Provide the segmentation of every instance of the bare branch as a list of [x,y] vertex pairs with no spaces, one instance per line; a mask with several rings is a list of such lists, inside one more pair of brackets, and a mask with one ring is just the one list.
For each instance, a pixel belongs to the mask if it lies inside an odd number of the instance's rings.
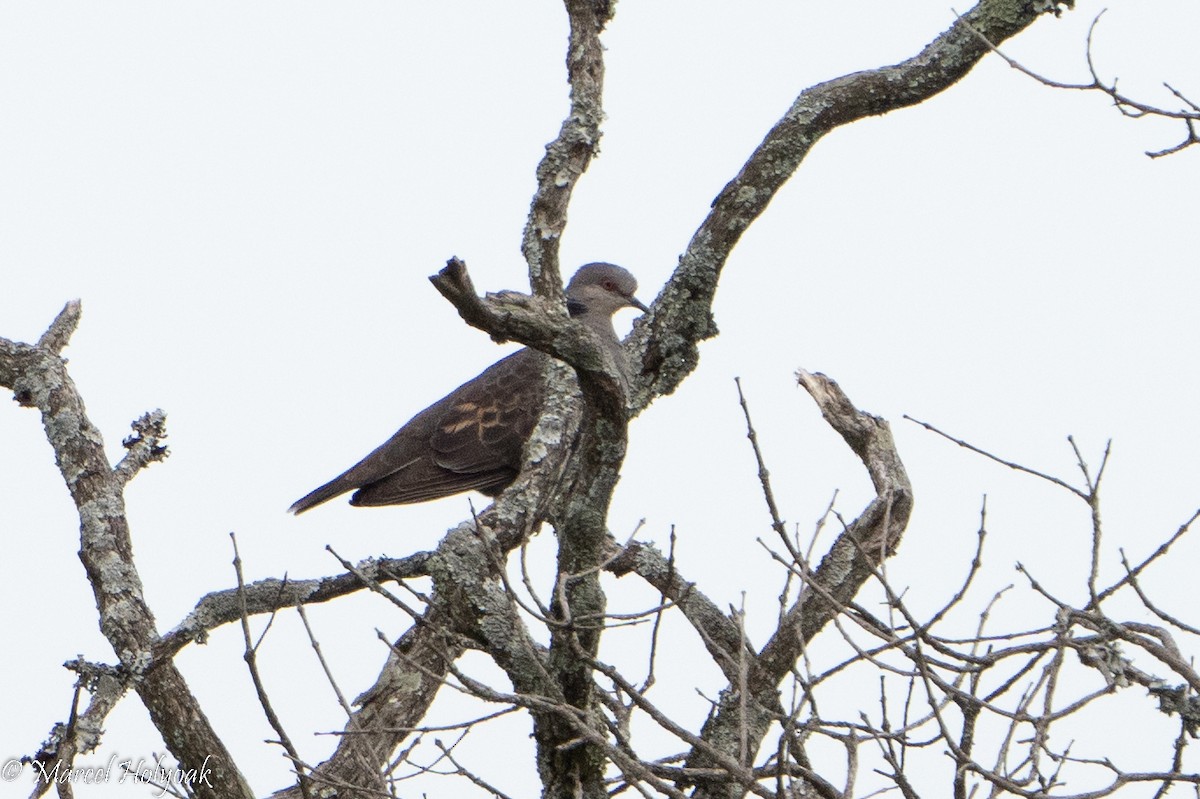
[[236,796],[248,798],[252,795],[226,747],[216,735],[184,679],[172,661],[154,661],[154,648],[159,642],[155,620],[144,598],[142,583],[133,559],[132,537],[125,511],[122,480],[106,460],[102,435],[88,417],[81,398],[58,352],[68,339],[80,312],[78,304],[70,302],[42,339],[49,347],[18,344],[0,338],[0,383],[15,391],[21,403],[38,408],[62,475],[78,511],[80,522],[80,555],[96,600],[101,630],[113,648],[170,751],[186,769],[204,777],[191,786],[199,799]]
[[[1134,579],[1152,563],[1165,556],[1171,546],[1179,540],[1189,531],[1191,526],[1200,516],[1200,509],[1196,510],[1188,520],[1181,525],[1174,534],[1137,566],[1131,569],[1127,568],[1127,574],[1112,585],[1100,592],[1097,597],[1097,601],[1102,601],[1114,593],[1130,581]],[[1085,609],[1090,610],[1095,609],[1090,603]]]
[[[673,562],[664,556],[650,543],[632,542],[620,550],[620,555],[609,560],[608,569],[619,577],[634,572],[674,603],[697,632],[714,662],[731,682],[736,679],[739,647],[743,644],[738,625],[692,583],[679,574]],[[610,546],[617,546],[614,540]]]
[[654,315],[636,321],[629,348],[634,371],[641,376],[631,401],[636,414],[658,397],[672,392],[698,363],[698,343],[717,334],[710,309],[720,274],[732,249],[825,134],[861,119],[918,104],[944,91],[965,76],[991,49],[977,38],[975,30],[999,44],[1024,30],[1055,3],[1038,4],[1019,0],[982,0],[918,54],[898,64],[849,74],[805,89],[712,203],[712,208],[694,234],[673,275],[654,303]]
[[[68,773],[77,755],[91,752],[100,745],[104,720],[129,689],[128,680],[122,678],[121,670],[113,667],[89,663],[80,657],[63,665],[78,674],[69,721],[65,724],[56,724],[47,740],[28,761],[36,769],[36,775]],[[53,785],[52,780],[35,779],[35,787],[30,799],[42,796]],[[77,711],[81,690],[87,690],[91,695],[87,708],[81,713]]]
[[567,221],[567,209],[575,186],[598,151],[604,114],[602,102],[604,71],[604,51],[599,36],[615,11],[616,0],[564,0],[571,27],[566,61],[570,96],[570,109],[555,140],[547,146],[545,155],[536,170],[537,186],[523,234],[522,251],[529,268],[531,284],[537,296],[557,302],[564,291],[558,257],[559,245]]
[[772,527],[784,541],[788,545],[787,533],[783,522],[780,518],[770,482],[770,475],[758,443],[758,437],[752,423],[747,402],[742,391],[740,378],[735,377],[739,401],[747,425],[747,437],[751,444],[758,467],[758,475],[772,523]]
[[[252,641],[249,623],[249,617],[244,600],[244,576],[235,533],[230,533],[234,554],[233,564],[242,601],[241,623],[245,647],[243,656],[248,668],[260,704],[270,724],[279,737],[279,743],[285,751],[299,779],[299,786],[304,799],[311,799],[312,795],[310,782],[305,772],[305,766],[282,724],[270,701],[263,681],[257,666],[257,651],[266,635],[265,628],[257,643]],[[272,614],[266,627],[269,627],[275,616]]]
[[68,302],[56,317],[47,330],[39,339],[36,346],[58,355],[67,345],[77,326],[81,316],[81,301],[76,299]]
[[204,643],[209,632],[217,627],[240,620],[242,601],[249,615],[273,612],[298,605],[322,603],[363,590],[370,585],[362,577],[379,584],[426,575],[426,564],[432,552],[418,552],[403,558],[380,558],[358,564],[353,571],[329,577],[301,580],[283,580],[271,578],[247,584],[242,592],[237,588],[213,592],[204,596],[190,613],[172,630],[163,636],[153,649],[155,660],[169,658],[192,642]]
[[902,417],[913,422],[951,441],[961,447],[972,451],[1009,468],[1035,476],[1065,488],[1087,502],[1089,493],[1073,486],[1061,479],[1002,458],[951,435],[926,422],[920,421],[906,414]]
[[1056,89],[1082,91],[1097,91],[1110,97],[1114,106],[1122,115],[1136,119],[1152,117],[1180,120],[1186,125],[1187,136],[1181,143],[1159,151],[1146,151],[1146,155],[1152,158],[1159,158],[1176,153],[1200,141],[1197,136],[1196,123],[1200,118],[1200,107],[1166,82],[1163,86],[1188,108],[1181,110],[1172,110],[1136,100],[1118,91],[1116,78],[1106,84],[1099,76],[1093,54],[1093,41],[1096,28],[1105,11],[1102,10],[1093,20],[1089,28],[1086,45],[1086,62],[1092,80],[1088,83],[1070,83],[1054,80],[1035,72],[1004,53],[981,32],[963,22],[989,49],[1000,57],[1012,68],[1048,87]]

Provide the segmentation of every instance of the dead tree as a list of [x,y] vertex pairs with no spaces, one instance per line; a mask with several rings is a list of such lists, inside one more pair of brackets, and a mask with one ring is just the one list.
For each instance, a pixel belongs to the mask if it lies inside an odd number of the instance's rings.
[[[1042,797],[1058,789],[1069,756],[1046,743],[1051,723],[1100,696],[1085,697],[1064,711],[1051,701],[1067,652],[1105,677],[1105,692],[1130,683],[1144,684],[1194,732],[1193,696],[1200,683],[1164,628],[1115,623],[1101,612],[1101,601],[1122,588],[1136,589],[1145,561],[1116,586],[1092,586],[1091,603],[1075,608],[1047,594],[1057,614],[1055,624],[1006,637],[998,648],[982,629],[962,640],[940,635],[936,627],[965,594],[966,584],[933,619],[916,619],[886,580],[884,560],[897,551],[912,507],[912,492],[886,422],[856,409],[835,382],[803,371],[798,380],[870,474],[876,496],[853,521],[843,521],[818,563],[776,517],[775,553],[789,585],[775,632],[764,643],[749,640],[738,612],[722,610],[659,549],[643,540],[617,541],[607,530],[606,515],[624,456],[628,419],[674,391],[697,366],[699,343],[716,334],[710,305],[730,251],[824,134],[857,120],[919,103],[952,86],[986,55],[1062,4],[982,0],[908,61],[844,76],[804,90],[716,198],[647,315],[624,344],[633,373],[628,385],[564,313],[558,248],[572,191],[598,149],[604,68],[600,35],[615,10],[609,3],[568,0],[570,110],[542,162],[523,240],[533,294],[477,295],[464,264],[455,259],[432,280],[468,323],[493,336],[542,349],[563,363],[532,438],[523,475],[492,506],[448,532],[435,549],[359,565],[316,579],[262,581],[207,595],[174,628],[162,633],[142,594],[122,492],[137,472],[164,456],[165,416],[157,410],[136,421],[121,463],[111,466],[60,354],[79,320],[80,304],[72,302],[34,345],[0,339],[0,381],[22,405],[37,408],[80,517],[81,553],[117,663],[72,662],[88,702],[54,731],[33,760],[52,773],[64,772],[97,742],[105,715],[130,689],[139,695],[196,797],[253,797],[231,753],[213,730],[172,658],[222,624],[241,623],[259,696],[298,777],[277,796],[383,795],[440,690],[457,690],[531,717],[544,797],[602,797],[630,789],[647,796],[854,796],[863,745],[876,748],[884,779],[907,796],[919,795],[906,764],[911,753],[937,745],[949,751],[957,797],[983,783],[991,792]],[[322,764],[301,763],[257,676],[249,620],[366,590],[379,591],[412,619],[406,632],[394,642],[375,683],[355,701],[335,751]],[[600,658],[599,641],[618,620],[608,614],[601,572],[646,582],[662,597],[645,619],[680,613],[727,682],[698,730],[674,720],[651,701],[649,680],[640,683]],[[908,683],[900,719],[885,698],[878,716],[849,721],[824,718],[817,702],[820,689],[862,663]],[[544,597],[512,585],[513,557],[543,524],[558,536],[557,578]],[[647,756],[629,732],[633,717],[645,718],[680,749],[671,757]],[[1197,781],[1183,769],[1184,734],[1167,770],[1137,774],[1115,768],[1112,790],[1132,781]],[[836,636],[853,650],[844,662],[812,671],[804,655],[820,636]],[[457,665],[465,651],[483,652],[510,683],[501,688],[475,679]],[[983,718],[1008,722],[996,761],[983,763],[974,743]],[[1116,649],[1119,642],[1147,653],[1177,675],[1178,686],[1142,671]],[[836,767],[812,758],[812,741],[832,740],[846,752],[846,764]],[[867,584],[884,593],[890,613],[882,618],[855,600]],[[441,746],[448,767],[496,795],[498,790],[455,760],[452,746]],[[405,592],[407,579],[430,578],[432,593]],[[1099,475],[1081,495],[1096,508]],[[764,496],[774,504],[761,456]],[[1008,668],[997,687],[983,679]],[[569,390],[572,369],[581,391]]]

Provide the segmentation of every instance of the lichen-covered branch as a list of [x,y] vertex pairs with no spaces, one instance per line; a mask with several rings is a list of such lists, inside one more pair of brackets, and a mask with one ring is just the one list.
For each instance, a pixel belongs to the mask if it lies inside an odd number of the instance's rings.
[[1031,3],[1026,0],[982,0],[918,54],[898,64],[846,75],[803,90],[736,175],[721,191],[689,243],[676,270],[654,303],[654,315],[635,324],[629,355],[634,373],[641,376],[632,398],[633,413],[640,412],[657,397],[673,392],[698,363],[697,343],[717,334],[710,310],[720,274],[729,255],[748,227],[760,216],[786,181],[792,177],[817,141],[832,130],[864,118],[915,105],[937,95],[965,76],[991,48],[977,36],[978,31],[998,45],[1023,30],[1058,3]]
[[[244,588],[245,611],[251,615],[274,612],[301,605],[322,603],[363,590],[366,586],[359,574],[349,572],[328,577],[300,580],[270,578],[247,584]],[[208,593],[198,601],[195,607],[175,628],[163,635],[154,647],[154,660],[172,657],[190,643],[204,643],[209,632],[225,624],[237,621],[241,618],[241,600],[238,589],[233,588]],[[420,552],[401,558],[381,558],[359,565],[360,573],[381,583],[427,575],[426,563],[431,553]]]
[[[336,788],[343,799],[370,799],[387,794],[384,777],[393,754],[420,724],[436,696],[451,665],[465,650],[463,642],[449,632],[443,610],[436,605],[427,609],[423,616],[394,643],[386,663],[374,685],[355,700],[356,707],[333,754],[310,773],[310,778],[321,796],[327,788]],[[303,795],[297,784],[274,794],[275,799],[297,799]]]
[[[72,768],[76,756],[93,751],[100,745],[105,719],[127,692],[129,685],[119,669],[89,663],[80,658],[63,665],[77,673],[76,692],[71,713],[66,723],[57,723],[38,752],[30,760],[39,773],[55,774],[66,773]],[[51,787],[51,782],[41,779],[32,795],[43,796]],[[79,699],[85,690],[90,696],[86,707],[81,713],[78,708]]]
[[[134,560],[132,538],[125,513],[123,487],[135,468],[115,470],[105,458],[102,435],[91,422],[60,353],[79,319],[80,307],[78,302],[68,304],[36,346],[0,339],[0,384],[13,390],[20,404],[38,409],[62,475],[77,508],[80,521],[80,555],[96,600],[102,630],[167,746],[184,768],[211,775],[192,786],[201,799],[252,795],[229,753],[214,731],[184,679],[171,661],[154,661],[153,652],[159,640],[154,617],[144,599],[142,585]],[[158,446],[152,424],[139,431],[141,452],[152,453]]]
[[566,63],[570,97],[570,108],[554,141],[547,145],[546,153],[536,170],[537,186],[523,234],[522,250],[529,267],[532,287],[536,295],[557,301],[564,291],[558,255],[561,238],[566,226],[568,206],[575,186],[598,151],[604,114],[602,99],[604,72],[603,48],[599,36],[615,11],[616,0],[565,0],[570,26]]
[[693,583],[686,580],[653,545],[636,541],[622,547],[610,538],[609,545],[612,555],[605,568],[619,577],[635,573],[673,603],[682,613],[696,631],[714,662],[731,682],[736,681],[741,657],[738,653],[746,651],[746,643],[736,622],[727,615]]
[[[598,37],[613,12],[612,4],[592,0],[566,0],[570,28],[567,61],[571,108],[537,170],[538,183],[522,242],[536,299],[509,294],[479,299],[462,263],[455,260],[432,281],[469,323],[500,339],[514,339],[546,351],[575,367],[588,404],[605,409],[600,415],[619,416],[620,447],[607,447],[606,458],[589,460],[592,469],[602,466],[605,479],[594,482],[602,494],[610,494],[624,446],[626,387],[621,373],[607,353],[566,317],[561,301],[563,286],[558,260],[558,249],[573,188],[597,151],[602,118],[603,50]],[[476,638],[508,671],[515,684],[544,693],[550,686],[539,678],[543,667],[525,646],[512,647],[521,627],[498,636],[512,621],[511,608],[484,604],[477,614],[469,612],[470,602],[484,599],[498,583],[495,565],[486,554],[486,545],[496,546],[496,557],[503,558],[546,518],[569,519],[572,514],[555,512],[563,493],[547,489],[562,485],[571,443],[579,441],[581,428],[596,431],[570,388],[570,371],[557,364],[548,365],[550,389],[538,425],[526,447],[529,466],[515,484],[474,522],[474,547],[453,530],[441,543],[430,565],[443,590],[435,592],[429,614],[436,613],[440,624],[417,623],[405,644],[413,659],[431,654],[421,648],[432,645],[437,654],[424,674],[430,701],[456,655],[438,637],[450,629]],[[371,700],[352,725],[372,707],[389,708],[400,684],[397,674],[410,674],[394,654],[370,694]],[[473,582],[450,591],[446,568],[466,557]],[[345,742],[333,759],[317,769],[318,775],[354,762],[341,752],[354,746]],[[388,738],[367,759],[374,765],[405,737]],[[419,717],[407,718],[407,726],[414,727]],[[616,453],[616,465],[607,462]]]
[[[594,687],[588,660],[596,655],[603,625],[606,601],[598,580],[607,538],[607,512],[625,454],[627,430],[625,373],[587,327],[562,316],[546,313],[540,298],[509,294],[479,298],[461,261],[454,259],[431,280],[467,321],[497,337],[513,337],[574,365],[582,394],[579,435],[572,460],[560,483],[544,487],[554,495],[548,516],[553,521],[558,538],[558,582],[550,607],[557,624],[552,625],[549,658],[534,671],[525,658],[513,658],[508,645],[483,634],[483,644],[516,685],[528,684],[540,694],[548,694],[542,677],[548,673],[555,689],[550,693],[588,716],[594,700]],[[546,796],[604,796],[604,755],[589,743],[566,747],[566,743],[580,736],[575,724],[565,723],[561,714],[535,714],[535,734],[539,749],[539,768]],[[479,634],[493,628],[473,622],[455,627],[459,632]],[[475,608],[492,606],[477,597],[465,606]],[[527,653],[530,647],[517,635],[518,652]],[[451,583],[443,579],[439,593],[445,598]],[[499,591],[499,580],[487,584]]]
[[[816,402],[827,422],[839,433],[868,469],[877,494],[861,515],[840,534],[817,568],[810,572],[800,563],[805,579],[804,588],[782,619],[776,631],[757,655],[748,656],[742,676],[722,690],[716,711],[705,724],[701,734],[707,745],[739,758],[743,765],[749,766],[772,722],[784,716],[777,689],[817,633],[847,608],[863,585],[877,570],[884,558],[894,552],[912,511],[912,490],[885,420],[858,410],[835,382],[820,374],[799,371],[798,380]],[[701,781],[696,796],[729,796],[731,776]],[[686,767],[702,769],[714,764],[710,753],[700,748],[692,748]]]

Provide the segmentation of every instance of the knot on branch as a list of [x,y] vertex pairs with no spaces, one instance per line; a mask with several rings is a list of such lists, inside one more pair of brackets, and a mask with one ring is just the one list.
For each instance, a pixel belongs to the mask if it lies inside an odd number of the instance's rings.
[[[478,296],[464,262],[457,258],[451,258],[443,269],[429,278],[437,290],[452,303],[467,323],[487,333],[498,343],[513,340],[543,349],[530,339],[543,337],[553,330],[554,309],[544,299],[509,290],[489,293],[484,297]],[[565,320],[567,315],[559,308],[558,321]]]
[[1078,650],[1078,656],[1081,663],[1096,669],[1104,676],[1107,684],[1111,686],[1128,687],[1131,683],[1126,671],[1131,662],[1121,654],[1119,643],[1115,641],[1099,641],[1090,645],[1082,647]]
[[1073,10],[1075,6],[1075,0],[1035,0],[1032,5],[1034,11],[1038,13],[1048,13],[1052,14],[1056,17],[1061,17],[1064,9]]
[[1169,716],[1177,712],[1181,717],[1184,729],[1190,737],[1195,738],[1200,737],[1200,698],[1190,694],[1186,683],[1171,687],[1167,686],[1152,686],[1148,689],[1150,694],[1156,696],[1159,702],[1159,710]]
[[159,408],[142,415],[131,424],[132,434],[123,439],[122,445],[128,452],[114,470],[120,483],[127,483],[136,473],[150,464],[164,460],[170,453],[168,447],[160,442],[167,437],[165,412]]
[[94,692],[100,680],[106,676],[120,681],[124,681],[126,674],[122,667],[99,663],[95,663],[85,660],[81,654],[75,659],[64,663],[63,667],[70,671],[75,672],[79,677],[81,687],[90,692]]

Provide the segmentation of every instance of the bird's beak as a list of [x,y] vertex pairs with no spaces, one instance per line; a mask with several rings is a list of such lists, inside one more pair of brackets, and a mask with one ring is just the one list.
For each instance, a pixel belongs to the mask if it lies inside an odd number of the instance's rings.
[[634,296],[631,295],[626,298],[629,305],[638,309],[645,313],[649,313],[649,308]]

